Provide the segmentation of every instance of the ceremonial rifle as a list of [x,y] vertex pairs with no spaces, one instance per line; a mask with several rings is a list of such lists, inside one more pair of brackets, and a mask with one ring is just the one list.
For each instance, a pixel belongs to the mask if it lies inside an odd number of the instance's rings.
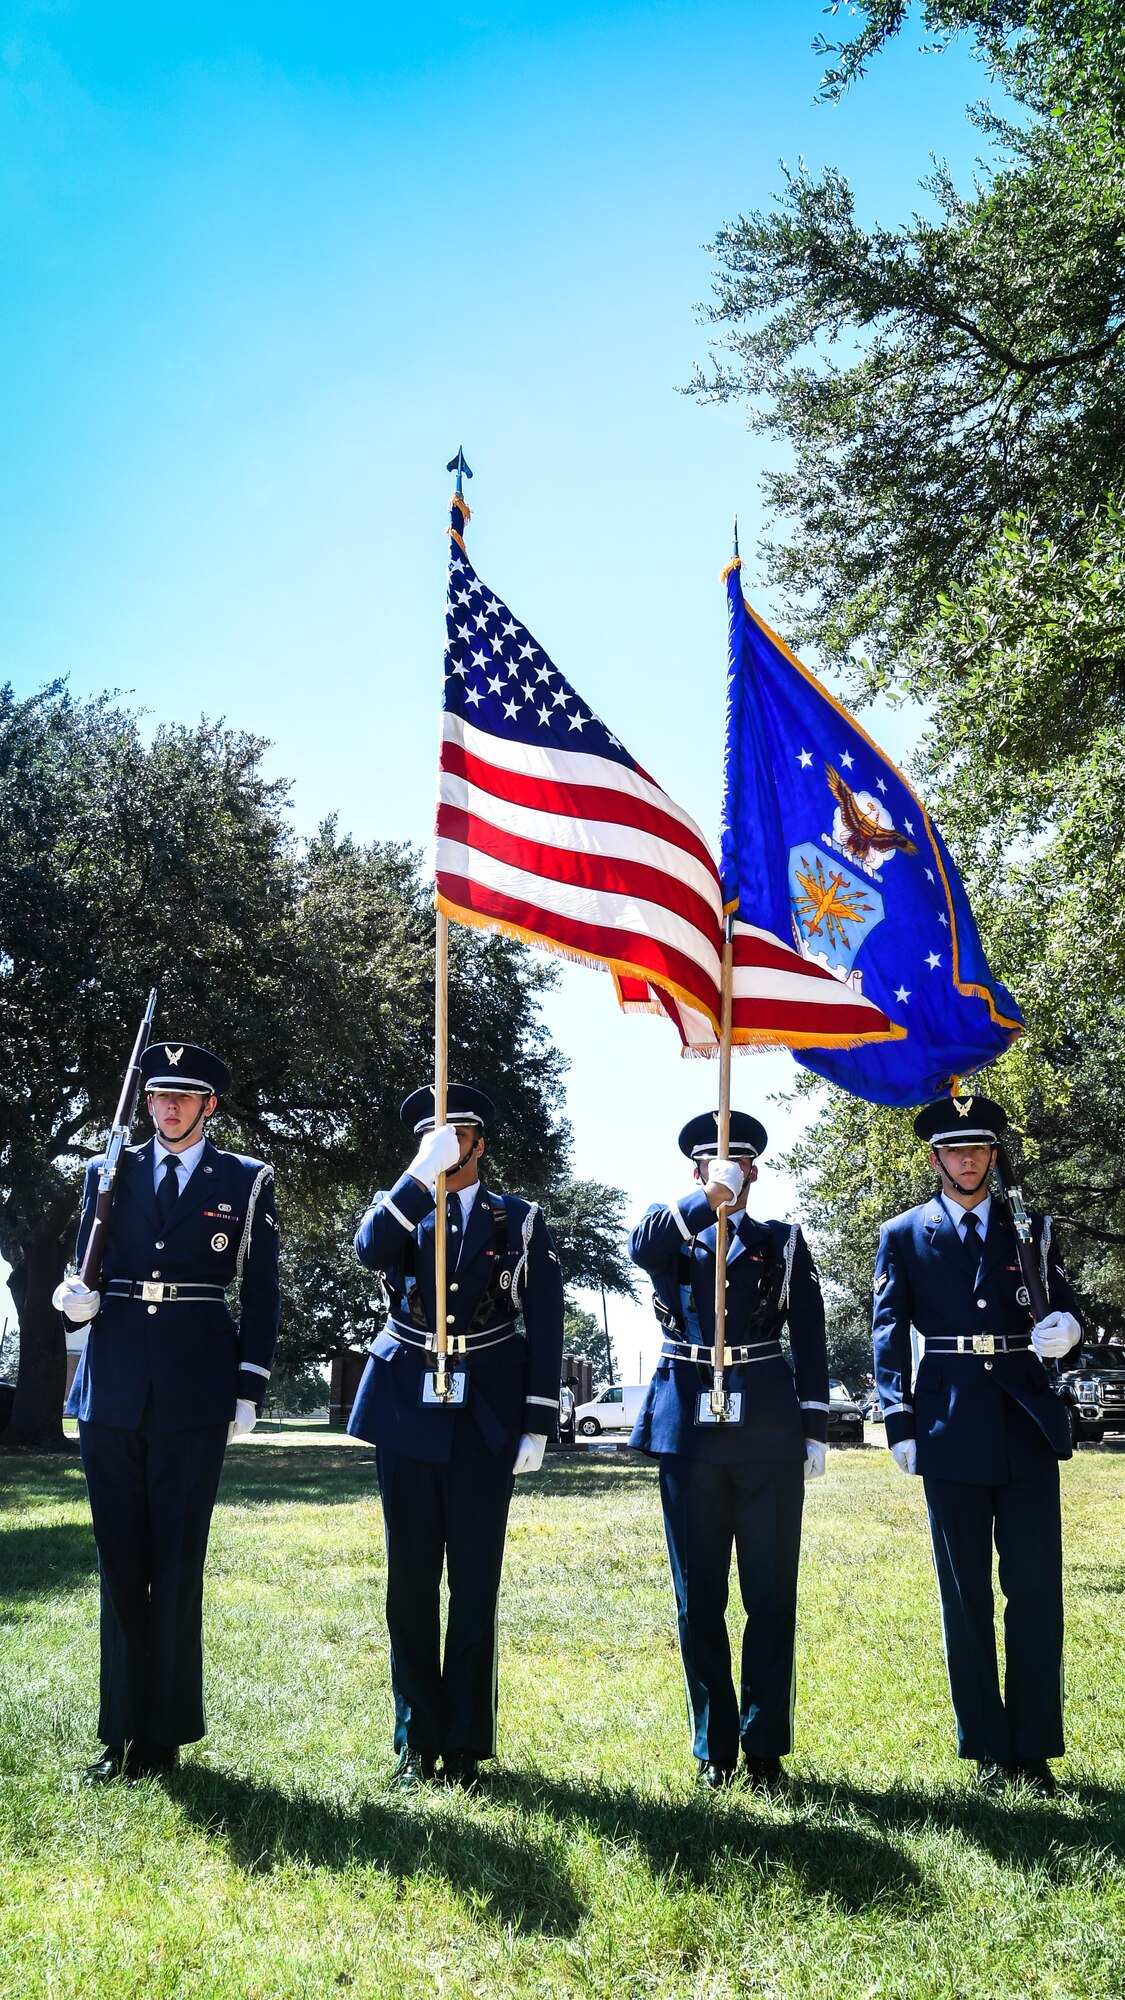
[[157,988],[152,988],[149,993],[143,1017],[135,1040],[99,1171],[98,1191],[93,1221],[78,1274],[82,1282],[93,1291],[98,1287],[106,1236],[114,1199],[121,1154],[127,1144],[140,1090],[140,1059],[148,1043],[157,997]]
[[1047,1316],[1050,1306],[1035,1254],[1031,1218],[1016,1180],[1011,1160],[1003,1143],[998,1143],[996,1149],[996,1169],[999,1199],[1013,1229],[1018,1257],[1033,1323],[1037,1323]]

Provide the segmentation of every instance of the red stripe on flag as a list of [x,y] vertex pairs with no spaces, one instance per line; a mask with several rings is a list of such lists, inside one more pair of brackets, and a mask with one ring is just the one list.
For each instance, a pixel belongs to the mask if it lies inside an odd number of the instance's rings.
[[682,819],[612,785],[612,773],[620,768],[606,760],[607,782],[605,786],[576,784],[568,780],[549,779],[485,762],[456,741],[444,739],[438,768],[464,779],[492,795],[518,805],[580,821],[626,825],[668,841],[697,859],[718,884],[719,877],[713,858],[696,832]]
[[698,1011],[718,1017],[719,987],[703,977],[698,961],[650,936],[620,927],[588,924],[493,890],[476,881],[437,868],[436,889],[445,902],[478,916],[509,926],[524,936],[533,935],[576,955],[629,969],[635,975],[639,968],[654,979],[672,983]]
[[572,885],[596,892],[638,898],[671,911],[700,932],[707,943],[715,943],[715,909],[666,869],[626,858],[589,851],[584,848],[563,849],[523,839],[442,801],[437,812],[437,838],[459,842],[508,866],[544,879],[546,893],[556,884]]

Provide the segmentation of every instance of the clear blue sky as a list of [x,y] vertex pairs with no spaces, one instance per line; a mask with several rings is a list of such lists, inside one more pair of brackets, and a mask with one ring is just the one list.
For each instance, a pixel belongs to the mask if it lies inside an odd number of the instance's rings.
[[[841,108],[817,106],[819,0],[529,6],[209,5],[169,8],[46,0],[3,7],[0,46],[0,673],[22,692],[64,674],[77,694],[117,688],[158,722],[218,716],[271,739],[270,770],[292,780],[294,825],[307,832],[329,811],[357,838],[428,841],[432,827],[443,627],[447,460],[461,442],[473,467],[471,545],[476,566],[648,770],[716,834],[726,617],[718,578],[736,509],[753,548],[760,461],[737,410],[702,408],[677,393],[708,344],[693,307],[710,292],[707,243],[723,220],[769,202],[783,160],[838,164],[855,183],[865,216],[892,222],[908,214],[934,151],[966,181],[978,143],[961,110],[983,83],[963,52],[925,59],[909,32]],[[573,1065],[568,1097],[579,1171],[625,1186],[637,1211],[682,1183],[675,1130],[714,1095],[714,1070],[682,1061],[670,1026],[618,1017],[608,979],[568,969],[547,1018]],[[785,1056],[740,1060],[735,1099],[760,1109],[782,1144],[791,1116],[764,1101],[793,1071]],[[628,1374],[650,1317],[610,1306]],[[764,1171],[757,1212],[788,1213],[792,1188]],[[904,757],[918,720],[898,713],[883,735]],[[769,581],[747,563],[747,590],[770,613]]]

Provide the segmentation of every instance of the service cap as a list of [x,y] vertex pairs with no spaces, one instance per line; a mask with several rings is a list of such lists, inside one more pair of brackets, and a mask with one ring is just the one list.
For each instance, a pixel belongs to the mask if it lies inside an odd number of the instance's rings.
[[142,1081],[146,1091],[175,1090],[223,1096],[231,1087],[231,1073],[225,1064],[211,1052],[198,1046],[163,1040],[150,1043],[141,1056],[140,1065]]
[[[680,1132],[678,1143],[681,1151],[694,1160],[717,1157],[717,1140],[719,1112],[710,1113],[702,1113],[687,1122]],[[729,1155],[734,1158],[748,1155],[755,1158],[764,1153],[768,1143],[766,1131],[759,1121],[747,1113],[731,1110],[730,1117]]]
[[957,1094],[934,1099],[919,1111],[914,1121],[915,1134],[933,1147],[958,1144],[997,1143],[1008,1126],[1007,1114],[1000,1105],[985,1096]]
[[[468,1085],[449,1083],[446,1092],[446,1121],[451,1124],[480,1127],[485,1130],[495,1117],[495,1108],[491,1099],[482,1091]],[[409,1094],[400,1107],[400,1119],[407,1131],[415,1135],[430,1131],[434,1128],[434,1086],[426,1085]]]

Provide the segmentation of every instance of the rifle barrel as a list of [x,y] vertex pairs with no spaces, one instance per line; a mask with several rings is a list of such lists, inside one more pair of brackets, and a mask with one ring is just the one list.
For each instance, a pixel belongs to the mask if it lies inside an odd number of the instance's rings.
[[154,986],[150,991],[125,1074],[113,1122],[107,1135],[103,1161],[99,1174],[98,1189],[94,1216],[78,1275],[91,1290],[97,1288],[122,1151],[128,1143],[140,1087],[140,1061],[149,1039],[156,1006],[157,990]]

